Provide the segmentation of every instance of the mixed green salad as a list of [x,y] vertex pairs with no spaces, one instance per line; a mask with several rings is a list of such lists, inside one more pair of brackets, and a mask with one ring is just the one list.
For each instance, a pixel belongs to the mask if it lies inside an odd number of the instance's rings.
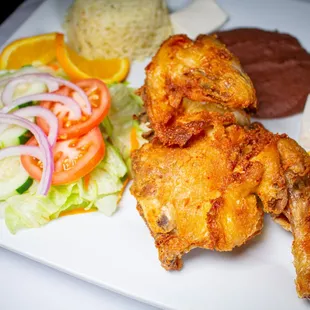
[[143,104],[141,98],[134,94],[134,90],[123,83],[105,86],[100,80],[90,79],[72,83],[49,68],[26,67],[17,71],[3,72],[0,78],[1,109],[0,116],[0,215],[2,215],[9,230],[14,233],[23,228],[39,227],[64,214],[76,211],[98,210],[107,215],[114,214],[124,188],[131,176],[130,154],[132,149],[132,134],[134,129],[135,140],[141,145],[146,141],[142,138],[143,129],[137,121],[133,119],[133,114],[139,114]]

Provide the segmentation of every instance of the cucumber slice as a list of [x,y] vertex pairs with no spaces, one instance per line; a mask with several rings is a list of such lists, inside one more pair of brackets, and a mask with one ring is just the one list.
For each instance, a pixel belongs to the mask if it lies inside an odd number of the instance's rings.
[[[11,146],[15,146],[17,145],[24,144],[28,141],[31,136],[30,132],[26,129],[21,127],[15,126],[10,126],[10,127],[3,131],[0,135],[0,149],[3,148]],[[35,118],[28,118],[29,120],[33,122]]]
[[22,83],[18,85],[15,89],[13,97],[15,99],[19,97],[36,94],[41,93],[43,93],[47,91],[47,87],[46,87],[45,83],[39,82],[28,82],[26,83]]
[[[22,190],[26,191],[30,186],[29,176],[23,167],[20,160],[20,157],[8,157],[0,160],[0,200],[4,200],[12,196],[19,194]],[[26,190],[25,188],[28,186]]]
[[25,133],[18,137],[20,143],[18,144],[25,144],[32,136],[31,132],[27,130]]
[[28,190],[31,186],[33,183],[33,179],[31,177],[28,177],[27,181],[26,179],[26,182],[16,189],[16,192],[20,194],[22,194]]
[[25,133],[18,137],[19,141],[19,144],[26,144],[27,141],[32,137],[32,133],[31,132],[27,130]]
[[30,101],[25,103],[24,103],[18,106],[18,109],[21,109],[27,107],[36,105],[37,102],[35,101]]

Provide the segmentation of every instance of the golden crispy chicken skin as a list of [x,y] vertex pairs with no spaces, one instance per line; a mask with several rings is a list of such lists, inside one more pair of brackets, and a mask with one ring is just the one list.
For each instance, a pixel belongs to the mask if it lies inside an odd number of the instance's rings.
[[294,239],[292,248],[292,252],[294,256],[294,263],[297,275],[296,284],[298,295],[302,298],[310,298],[310,157],[294,140],[288,138],[279,140],[278,147],[289,193],[289,203],[284,215],[290,224]]
[[[182,265],[181,256],[193,248],[198,247],[221,251],[231,251],[235,246],[240,246],[260,232],[263,222],[263,210],[258,205],[257,192],[266,200],[266,206],[279,212],[283,211],[287,200],[284,176],[280,172],[278,168],[265,168],[264,161],[260,155],[264,152],[272,153],[277,142],[278,138],[267,131],[260,125],[254,125],[249,130],[235,124],[227,128],[222,125],[217,125],[203,136],[192,140],[187,147],[181,148],[164,147],[158,140],[144,145],[140,150],[135,151],[132,157],[133,163],[134,181],[131,191],[138,201],[138,209],[141,215],[145,220],[155,240],[162,266],[167,269],[180,269]],[[270,185],[266,193],[264,187],[259,186],[264,183]],[[282,210],[278,210],[281,199],[283,203]]]
[[310,156],[293,140],[284,135],[273,134],[257,123],[250,124],[247,112],[256,108],[255,92],[249,78],[242,70],[238,61],[224,46],[211,36],[201,35],[194,42],[183,35],[175,35],[165,41],[146,69],[145,84],[139,91],[144,101],[147,114],[155,133],[155,138],[133,153],[132,158],[134,179],[131,191],[137,200],[137,208],[150,230],[159,252],[159,258],[163,267],[167,269],[180,269],[182,265],[182,255],[196,247],[227,252],[243,244],[261,231],[263,223],[263,211],[270,214],[275,221],[293,233],[294,240],[292,249],[297,277],[296,286],[299,297],[310,298]]
[[[247,118],[243,110],[256,110],[256,97],[252,82],[242,69],[238,60],[213,36],[200,35],[194,42],[184,35],[175,35],[165,41],[146,69],[145,85],[138,91],[144,101],[149,118],[157,136],[163,144],[184,146],[191,137],[200,133],[210,124],[214,124],[213,115],[219,120],[218,114],[223,115],[220,123],[229,124],[234,123],[238,117]],[[184,104],[184,99],[197,104],[193,105]]]

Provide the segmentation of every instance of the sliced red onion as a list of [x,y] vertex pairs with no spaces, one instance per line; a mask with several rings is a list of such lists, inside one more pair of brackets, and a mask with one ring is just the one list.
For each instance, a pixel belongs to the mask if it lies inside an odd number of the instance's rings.
[[24,103],[31,101],[46,101],[59,102],[67,106],[74,114],[74,116],[70,118],[77,120],[76,119],[81,119],[81,110],[79,104],[74,100],[73,99],[66,96],[55,94],[50,93],[46,93],[42,94],[36,94],[24,96],[16,99],[8,106],[3,107],[0,112],[7,113],[13,109]]
[[86,114],[91,116],[92,110],[91,104],[85,92],[80,87],[69,81],[62,79],[54,77],[51,78],[55,81],[58,81],[58,83],[64,85],[73,90],[80,96],[84,104],[84,106],[81,106],[82,111]]
[[51,185],[52,175],[54,168],[53,156],[51,148],[47,139],[44,133],[38,126],[23,118],[22,117],[10,114],[0,113],[0,123],[11,125],[15,125],[26,128],[26,129],[30,130],[35,137],[39,145],[39,147],[42,153],[42,157],[43,169],[42,175],[38,189],[37,193],[40,195],[47,195],[49,189]]
[[10,72],[9,73],[9,77],[6,73],[2,78],[0,75],[0,86],[2,86],[6,84],[11,80],[20,76],[23,74],[38,73],[39,73],[43,72],[34,67],[24,67],[14,72],[14,70]]
[[91,104],[86,94],[83,90],[83,89],[78,86],[75,84],[67,80],[51,76],[51,77],[47,78],[58,83],[60,84],[58,85],[64,85],[73,90],[80,96],[84,104],[84,106],[80,106],[82,110],[85,114],[89,115],[92,113],[92,109]]
[[[58,132],[58,121],[56,116],[49,110],[45,108],[39,106],[35,106],[33,107],[29,107],[23,108],[14,112],[13,114],[19,116],[26,118],[29,117],[34,117],[38,116],[44,118],[47,123],[48,123],[49,127],[48,141],[52,147],[56,143]],[[10,127],[10,125],[4,124],[0,124],[0,134],[5,130]]]
[[[47,87],[49,92],[51,92],[55,91],[59,88],[59,84],[56,81],[46,80],[46,78],[52,75],[43,73],[41,74],[26,74],[9,80],[6,85],[2,93],[1,98],[3,104],[5,105],[9,105],[12,103],[13,99],[14,92],[16,88],[19,84],[26,83],[43,82],[45,83]],[[45,79],[44,81],[41,80]]]
[[42,161],[43,161],[43,158],[42,153],[39,147],[35,146],[19,145],[21,146],[14,146],[5,148],[0,150],[0,160],[7,157],[18,156],[25,155],[32,156]]
[[10,105],[13,99],[13,96],[16,86],[21,83],[33,82],[37,81],[40,82],[44,82],[48,88],[50,92],[57,90],[59,87],[59,85],[64,85],[73,90],[80,96],[84,104],[81,108],[85,114],[90,115],[92,111],[91,104],[86,94],[80,87],[69,81],[61,78],[58,78],[46,73],[33,73],[29,74],[25,74],[17,77],[13,79],[9,80],[3,91],[2,96],[2,101],[4,105]]
[[26,107],[18,110],[13,113],[15,115],[20,116],[25,118],[30,117],[34,117],[38,116],[42,118],[48,123],[49,127],[48,141],[52,147],[56,143],[58,132],[58,122],[57,118],[51,111],[46,108],[38,106],[29,106],[31,107]]

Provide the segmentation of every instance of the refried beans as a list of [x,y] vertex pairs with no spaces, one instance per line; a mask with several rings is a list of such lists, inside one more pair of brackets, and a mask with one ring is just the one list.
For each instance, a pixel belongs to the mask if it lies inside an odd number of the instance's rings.
[[303,111],[307,96],[310,92],[310,54],[304,49],[296,38],[289,34],[253,28],[241,28],[232,30],[217,32],[216,34],[219,40],[223,42],[231,52],[239,58],[243,68],[252,80],[255,87],[259,105],[258,112],[253,116],[261,118],[278,118],[292,115]]

